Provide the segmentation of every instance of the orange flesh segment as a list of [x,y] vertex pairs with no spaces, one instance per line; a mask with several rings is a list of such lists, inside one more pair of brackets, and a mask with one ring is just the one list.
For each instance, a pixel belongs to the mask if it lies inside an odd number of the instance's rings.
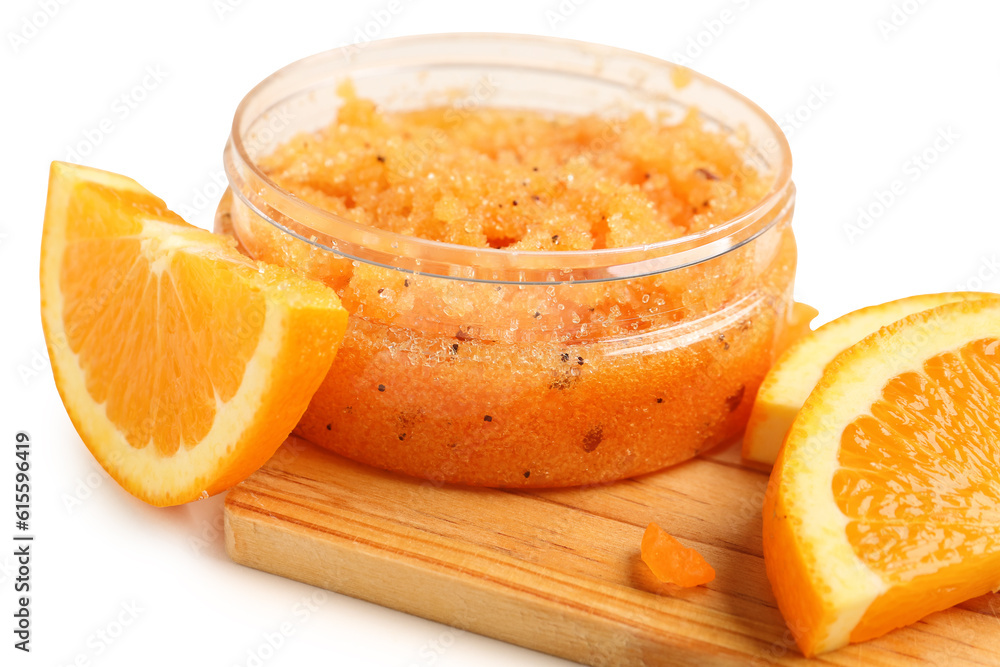
[[[189,447],[203,439],[214,422],[217,403],[230,400],[242,382],[244,367],[256,348],[264,317],[264,296],[228,265],[207,263],[178,252],[161,272],[154,270],[142,246],[145,241],[122,235],[130,231],[140,233],[143,218],[167,218],[172,224],[185,225],[156,198],[86,182],[78,185],[68,208],[67,243],[60,274],[67,342],[87,372],[87,389],[96,402],[105,404],[109,419],[124,432],[130,444],[139,449],[151,443],[161,455],[170,456],[183,444]],[[152,404],[134,400],[137,385],[152,385],[158,389]],[[217,322],[239,325],[240,333],[220,340],[220,331],[204,325]],[[228,298],[206,300],[198,288],[210,284]],[[129,328],[133,335],[120,340],[106,338],[99,333]],[[245,270],[257,271],[252,262],[246,261]],[[107,271],[94,271],[94,265],[107,267]],[[149,359],[160,359],[164,363],[150,364]],[[156,318],[141,316],[156,312]]]
[[660,581],[674,584],[684,587],[692,587],[707,584],[715,579],[715,571],[698,552],[685,546],[664,531],[655,523],[650,523],[643,536],[641,544],[641,558]]
[[282,268],[257,263],[240,254],[229,240],[185,223],[159,199],[125,176],[58,162],[52,165],[42,244],[40,277],[42,321],[56,385],[71,421],[98,462],[130,493],[153,505],[175,505],[222,491],[257,469],[288,436],[330,366],[346,328],[347,314],[332,289]]
[[851,641],[862,641],[916,621],[932,611],[947,608],[989,589],[1000,564],[1000,367],[996,362],[999,340],[987,338],[969,343],[957,351],[938,355],[925,361],[921,370],[898,375],[883,388],[881,398],[872,405],[870,415],[861,415],[844,430],[833,488],[839,509],[848,517],[847,535],[857,555],[892,587],[873,603],[851,635]]

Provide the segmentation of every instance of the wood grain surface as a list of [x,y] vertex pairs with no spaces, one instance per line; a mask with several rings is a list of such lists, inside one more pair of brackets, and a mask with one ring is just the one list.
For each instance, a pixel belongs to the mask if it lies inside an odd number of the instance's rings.
[[[229,492],[225,502],[226,544],[231,558],[238,563],[586,664],[599,665],[731,665],[764,664],[905,665],[1000,665],[1000,594],[981,597],[872,642],[851,646],[810,661],[799,654],[775,605],[763,567],[760,514],[768,472],[741,461],[736,444],[655,474],[600,487],[519,491],[454,487],[390,474],[349,461],[292,437],[262,469]],[[642,533],[651,520],[701,553],[717,570],[717,579],[704,588],[683,589],[659,583],[638,557]]]

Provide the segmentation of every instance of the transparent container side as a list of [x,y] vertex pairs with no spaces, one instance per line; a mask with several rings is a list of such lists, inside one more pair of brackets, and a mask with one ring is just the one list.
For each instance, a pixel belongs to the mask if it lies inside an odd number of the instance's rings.
[[[794,198],[787,147],[776,125],[753,104],[717,83],[645,56],[572,42],[511,36],[457,36],[377,42],[349,63],[335,51],[302,61],[262,82],[241,105],[225,159],[232,189],[220,206],[216,227],[233,235],[249,256],[293,268],[336,289],[351,314],[349,330],[333,366],[298,427],[298,434],[355,460],[437,481],[490,486],[559,486],[610,481],[649,472],[683,460],[739,434],[789,318],[796,257],[791,221]],[[695,105],[709,123],[728,132],[745,150],[747,165],[773,173],[773,189],[752,211],[705,233],[662,244],[582,253],[510,252],[453,246],[385,233],[319,212],[268,182],[252,162],[298,132],[314,130],[330,122],[338,105],[333,89],[349,73],[359,92],[392,109],[451,103],[457,110],[483,104],[584,113],[662,112],[679,116]]]

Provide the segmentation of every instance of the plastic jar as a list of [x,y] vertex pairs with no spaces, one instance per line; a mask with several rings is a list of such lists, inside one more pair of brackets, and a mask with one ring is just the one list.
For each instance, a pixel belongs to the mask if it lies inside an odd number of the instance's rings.
[[[216,226],[235,235],[244,252],[258,259],[292,267],[337,289],[351,313],[349,330],[331,370],[296,429],[299,435],[357,461],[437,481],[505,487],[556,486],[605,482],[646,473],[683,460],[742,433],[757,388],[773,359],[790,314],[796,253],[790,225],[794,199],[789,148],[780,129],[758,106],[723,85],[679,66],[628,51],[567,40],[500,34],[451,34],[394,39],[322,53],[291,64],[264,80],[240,103],[223,159],[231,188],[220,205]],[[745,214],[696,235],[637,247],[558,252],[517,252],[452,245],[374,229],[318,209],[274,185],[254,162],[297,133],[329,125],[339,102],[335,88],[349,77],[360,94],[391,110],[450,104],[457,113],[481,105],[606,114],[641,111],[679,117],[694,106],[709,127],[729,133],[750,164],[773,175],[771,191]]]

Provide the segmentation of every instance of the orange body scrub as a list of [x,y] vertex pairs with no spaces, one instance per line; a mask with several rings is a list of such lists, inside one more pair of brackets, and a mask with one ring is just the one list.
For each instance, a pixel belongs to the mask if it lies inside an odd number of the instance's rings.
[[[788,222],[792,199],[787,174],[764,161],[748,159],[748,138],[708,122],[698,111],[574,113],[486,104],[469,96],[416,108],[396,109],[368,98],[360,80],[358,96],[351,85],[329,86],[325,99],[337,105],[332,122],[318,123],[311,112],[303,130],[259,134],[274,119],[265,112],[227,152],[227,169],[236,197],[223,202],[218,222],[230,226],[246,252],[260,259],[296,268],[333,286],[351,315],[349,329],[333,366],[298,427],[298,434],[355,460],[437,481],[496,486],[548,486],[597,483],[640,474],[680,461],[738,434],[789,318],[796,251]],[[476,91],[504,88],[492,79],[482,79]]]
[[[772,178],[747,164],[726,135],[705,129],[703,120],[693,109],[678,123],[672,125],[637,112],[624,118],[546,113],[522,109],[478,108],[459,112],[448,106],[401,112],[384,112],[371,100],[358,98],[349,81],[338,88],[343,102],[333,123],[319,131],[300,134],[260,160],[261,171],[281,188],[318,207],[361,224],[409,236],[482,248],[503,248],[513,251],[563,251],[629,247],[671,240],[706,230],[747,211],[767,193]],[[599,305],[607,315],[609,299],[596,296],[584,305]],[[339,286],[349,286],[351,276],[344,276]]]

